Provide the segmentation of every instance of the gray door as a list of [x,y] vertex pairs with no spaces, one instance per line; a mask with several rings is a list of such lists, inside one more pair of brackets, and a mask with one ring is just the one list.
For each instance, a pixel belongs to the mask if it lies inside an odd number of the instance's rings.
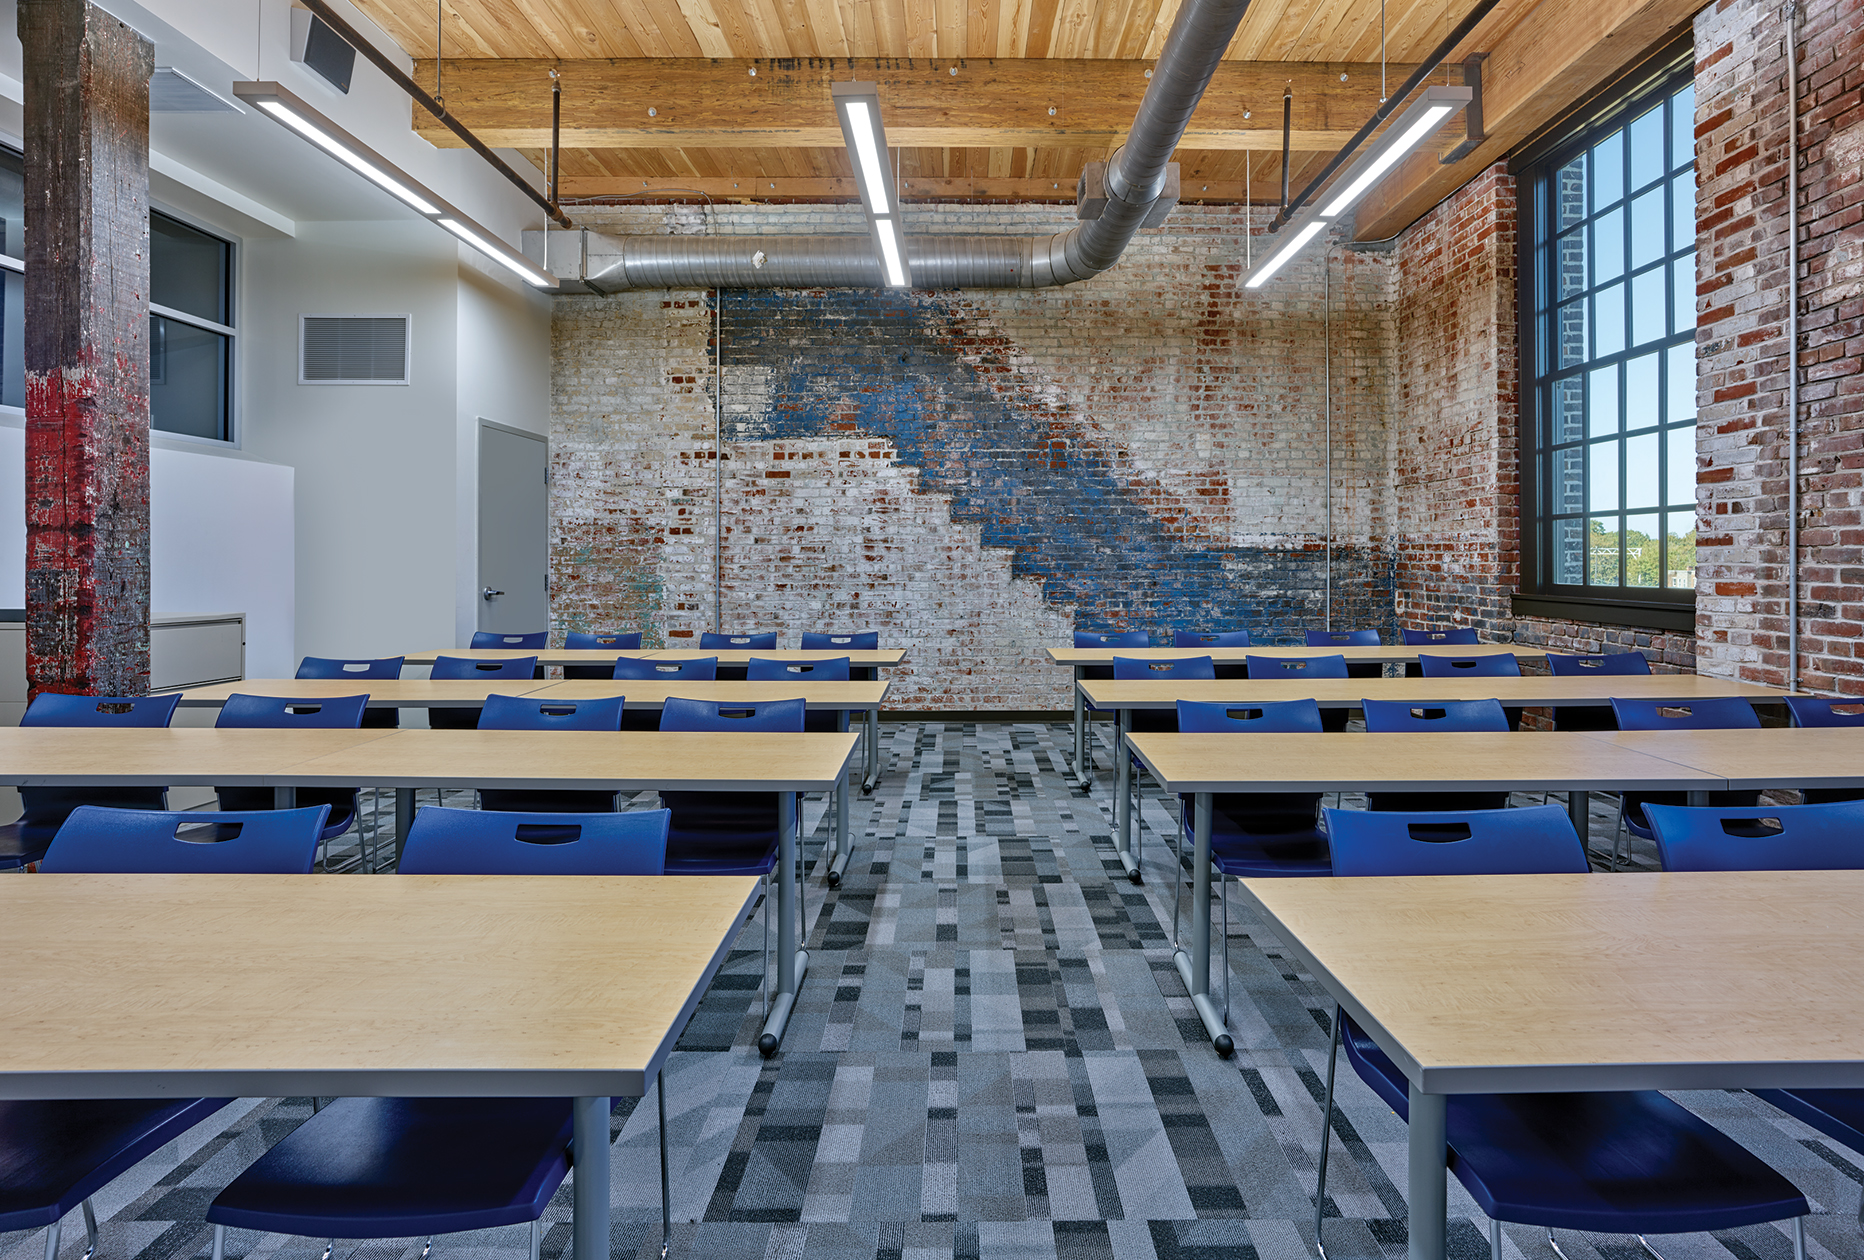
[[479,591],[478,629],[506,633],[534,632],[548,628],[547,566],[548,526],[547,440],[481,420],[479,428],[478,553]]

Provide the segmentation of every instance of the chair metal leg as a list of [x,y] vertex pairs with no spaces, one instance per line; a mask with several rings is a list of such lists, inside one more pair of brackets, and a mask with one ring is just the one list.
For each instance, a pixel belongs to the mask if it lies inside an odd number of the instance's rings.
[[1491,1260],[1502,1260],[1502,1237],[1500,1221],[1490,1219],[1490,1246]]
[[[321,1255],[321,1260],[331,1260],[334,1250],[334,1245],[335,1239],[331,1238],[326,1240],[326,1245]],[[422,1255],[425,1256],[425,1250]]]
[[224,1260],[224,1249],[226,1226],[216,1224],[214,1230],[211,1260]]
[[664,1083],[665,1066],[657,1076],[657,1097],[659,1113],[659,1142],[663,1237],[660,1255],[662,1260],[666,1260],[670,1249],[671,1227],[670,1196],[670,1177],[668,1153],[666,1104]]
[[1230,980],[1229,937],[1227,919],[1227,881],[1218,873],[1218,889],[1222,907],[1222,921],[1223,945],[1221,957],[1222,961],[1224,998],[1223,1013],[1223,1023],[1226,1028],[1230,1028]]
[[1642,1249],[1657,1260],[1664,1260],[1664,1258],[1644,1236],[1640,1234],[1635,1236]]
[[773,910],[775,889],[772,884],[770,875],[766,875],[763,911],[763,941],[761,986],[763,993],[764,1017],[768,1020],[771,998],[770,959],[770,917]]
[[87,1248],[82,1260],[91,1260],[97,1251],[99,1236],[96,1218],[92,1201],[88,1197],[80,1203],[87,1233]]
[[1173,917],[1173,950],[1175,954],[1179,949],[1179,910],[1184,880],[1184,871],[1182,859],[1182,851],[1184,832],[1184,812],[1188,807],[1181,795],[1178,824],[1173,839],[1173,859],[1174,869],[1173,878],[1174,894]]
[[1323,1125],[1318,1163],[1315,1208],[1316,1251],[1325,1260],[1326,1256],[1322,1236],[1325,1194],[1337,1060],[1340,1041],[1341,1008],[1336,1004],[1332,1025],[1323,1112]]
[[541,1254],[541,1244],[543,1231],[541,1217],[531,1221],[530,1235],[529,1260],[540,1260]]
[[62,1231],[62,1219],[53,1222],[47,1229],[45,1252],[45,1260],[57,1260],[58,1253]]
[[1802,1216],[1794,1219],[1793,1235],[1794,1239],[1794,1260],[1806,1260],[1806,1243],[1805,1222],[1806,1218]]

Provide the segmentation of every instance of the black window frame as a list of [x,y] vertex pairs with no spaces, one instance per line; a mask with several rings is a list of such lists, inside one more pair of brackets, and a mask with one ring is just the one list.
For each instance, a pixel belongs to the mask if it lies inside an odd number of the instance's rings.
[[[1555,519],[1595,516],[1589,497],[1581,512],[1545,512],[1554,460],[1541,467],[1541,416],[1552,416],[1555,379],[1572,379],[1655,354],[1661,365],[1657,390],[1666,388],[1673,350],[1695,342],[1694,325],[1647,341],[1595,356],[1589,339],[1585,356],[1565,366],[1539,370],[1552,356],[1541,356],[1538,298],[1551,290],[1553,253],[1571,224],[1551,231],[1555,177],[1567,164],[1648,112],[1693,83],[1694,42],[1687,32],[1632,73],[1598,94],[1541,139],[1529,144],[1509,164],[1517,182],[1517,241],[1518,461],[1520,566],[1519,589],[1512,601],[1514,614],[1668,630],[1694,631],[1695,588],[1624,586],[1627,548],[1620,533],[1618,585],[1565,583],[1553,580]],[[1627,240],[1631,233],[1629,209],[1639,190],[1627,188],[1603,214],[1589,205],[1579,221],[1589,238],[1595,219],[1623,211]],[[1622,283],[1628,295],[1636,267],[1627,254],[1621,271],[1601,285],[1590,285],[1591,249],[1587,250],[1585,295]],[[1664,247],[1654,270],[1663,271],[1684,249],[1682,237],[1673,234],[1673,213],[1664,214]],[[1658,449],[1658,485],[1667,488],[1667,435],[1683,426],[1675,422],[1651,427]],[[1658,505],[1659,575],[1669,571],[1662,512],[1682,502]],[[1564,434],[1558,445],[1578,449],[1596,445],[1594,434]],[[1605,514],[1618,516],[1621,526],[1644,512],[1626,510],[1621,483],[1618,507]],[[1665,284],[1672,317],[1665,329],[1675,330],[1675,284]],[[1556,298],[1548,297],[1547,336],[1553,338]],[[1666,166],[1665,175],[1650,187],[1661,188],[1684,168]],[[1630,431],[1622,419],[1616,440],[1621,451]],[[1622,392],[1616,404],[1622,416],[1627,406]]]

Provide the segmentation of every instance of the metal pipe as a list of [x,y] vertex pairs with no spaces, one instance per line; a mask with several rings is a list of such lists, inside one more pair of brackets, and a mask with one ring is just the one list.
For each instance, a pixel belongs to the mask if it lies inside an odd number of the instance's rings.
[[1788,689],[1797,689],[1799,673],[1800,614],[1799,551],[1800,484],[1799,467],[1799,265],[1798,100],[1796,34],[1797,0],[1790,0],[1785,9],[1785,47],[1789,112],[1787,180],[1788,200],[1788,308],[1787,317],[1788,415],[1787,438],[1788,466]]
[[[1289,200],[1290,170],[1291,164],[1291,127],[1292,97],[1291,90],[1285,89],[1284,97],[1283,134],[1280,205],[1281,212],[1286,213]],[[1271,231],[1279,220],[1272,220],[1270,225]]]
[[1271,232],[1288,223],[1292,217],[1352,155],[1417,86],[1421,84],[1495,6],[1498,0],[1480,0],[1473,9],[1394,93],[1382,103],[1372,116],[1293,201],[1285,204],[1270,225]]
[[547,198],[554,208],[558,203],[560,184],[560,116],[561,94],[560,71],[552,67],[550,71],[552,96],[551,141],[547,182]]
[[1334,549],[1333,504],[1334,492],[1331,409],[1331,250],[1323,251],[1323,359],[1326,492],[1325,497],[1325,569],[1324,628],[1332,631],[1331,600],[1333,585],[1333,553]]
[[715,395],[715,519],[714,542],[714,633],[722,633],[722,558],[723,442],[722,416],[723,364],[722,310],[724,301],[722,289],[715,289],[715,335],[714,339]]
[[450,116],[443,105],[410,78],[370,41],[364,38],[324,0],[302,0],[303,4],[398,86],[542,208],[550,218],[564,228],[571,228],[575,225],[524,177],[496,154],[469,130]]

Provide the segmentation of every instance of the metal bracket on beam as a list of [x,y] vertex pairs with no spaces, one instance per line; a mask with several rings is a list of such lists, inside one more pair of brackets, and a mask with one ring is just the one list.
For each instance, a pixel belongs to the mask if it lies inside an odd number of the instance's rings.
[[1487,139],[1483,121],[1481,64],[1487,57],[1488,53],[1476,53],[1466,58],[1463,63],[1463,85],[1471,90],[1472,96],[1464,111],[1467,138],[1452,150],[1440,157],[1440,164],[1451,165],[1468,156]]

